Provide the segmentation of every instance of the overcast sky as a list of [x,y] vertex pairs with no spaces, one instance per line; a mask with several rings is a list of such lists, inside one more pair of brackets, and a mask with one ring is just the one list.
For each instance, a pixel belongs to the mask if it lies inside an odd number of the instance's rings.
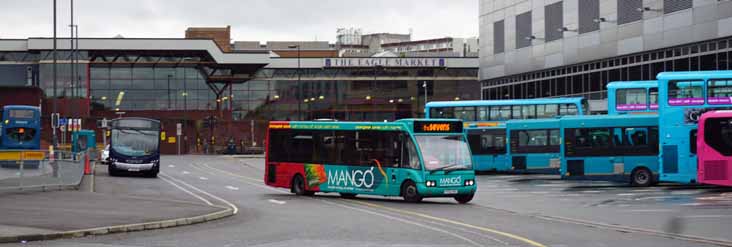
[[[75,14],[81,37],[112,37],[120,33],[123,37],[182,38],[187,26],[232,26],[232,39],[244,41],[310,40],[335,41],[336,29],[340,27],[360,27],[365,33],[380,32],[407,33],[413,29],[413,39],[421,39],[447,37],[469,37],[478,36],[478,0],[206,0],[202,1],[188,0],[75,0]],[[0,11],[0,38],[52,37],[52,0],[5,0]],[[58,36],[69,36],[69,0],[58,0]]]

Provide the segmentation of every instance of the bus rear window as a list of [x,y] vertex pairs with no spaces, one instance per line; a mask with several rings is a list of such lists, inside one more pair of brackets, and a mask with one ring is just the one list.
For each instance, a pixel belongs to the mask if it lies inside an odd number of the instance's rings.
[[703,93],[703,81],[669,81],[668,104],[672,106],[701,105],[704,104]]
[[715,105],[728,104],[732,104],[732,80],[711,80],[707,82],[707,103]]
[[616,101],[616,110],[623,111],[647,110],[647,102],[646,89],[642,88],[636,88],[634,89],[621,89],[617,90]]

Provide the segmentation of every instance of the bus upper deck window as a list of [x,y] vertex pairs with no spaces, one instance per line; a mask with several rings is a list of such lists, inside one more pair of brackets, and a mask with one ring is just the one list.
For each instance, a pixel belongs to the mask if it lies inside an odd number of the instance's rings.
[[707,82],[707,100],[709,104],[732,104],[732,99],[729,97],[732,97],[732,80],[711,80]]
[[703,93],[703,81],[670,81],[668,88],[668,104],[673,106],[696,105],[700,105],[704,104]]

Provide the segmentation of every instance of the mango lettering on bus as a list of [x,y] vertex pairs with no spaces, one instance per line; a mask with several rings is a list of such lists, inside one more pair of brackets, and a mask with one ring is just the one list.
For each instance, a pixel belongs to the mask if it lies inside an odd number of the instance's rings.
[[427,124],[423,126],[423,131],[428,132],[435,132],[446,131],[450,131],[450,124],[439,124],[434,123],[430,124]]

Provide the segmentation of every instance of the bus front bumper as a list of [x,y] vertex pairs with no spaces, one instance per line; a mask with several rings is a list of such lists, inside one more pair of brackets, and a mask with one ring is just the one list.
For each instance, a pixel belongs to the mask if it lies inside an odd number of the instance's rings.
[[464,186],[442,187],[428,187],[423,184],[418,186],[418,190],[420,194],[424,197],[452,197],[460,195],[468,195],[476,193],[476,185],[470,186]]
[[113,166],[114,165],[116,169],[125,171],[134,172],[145,171],[152,170],[154,166],[155,168],[156,163],[150,163],[134,164],[118,162],[113,162]]

